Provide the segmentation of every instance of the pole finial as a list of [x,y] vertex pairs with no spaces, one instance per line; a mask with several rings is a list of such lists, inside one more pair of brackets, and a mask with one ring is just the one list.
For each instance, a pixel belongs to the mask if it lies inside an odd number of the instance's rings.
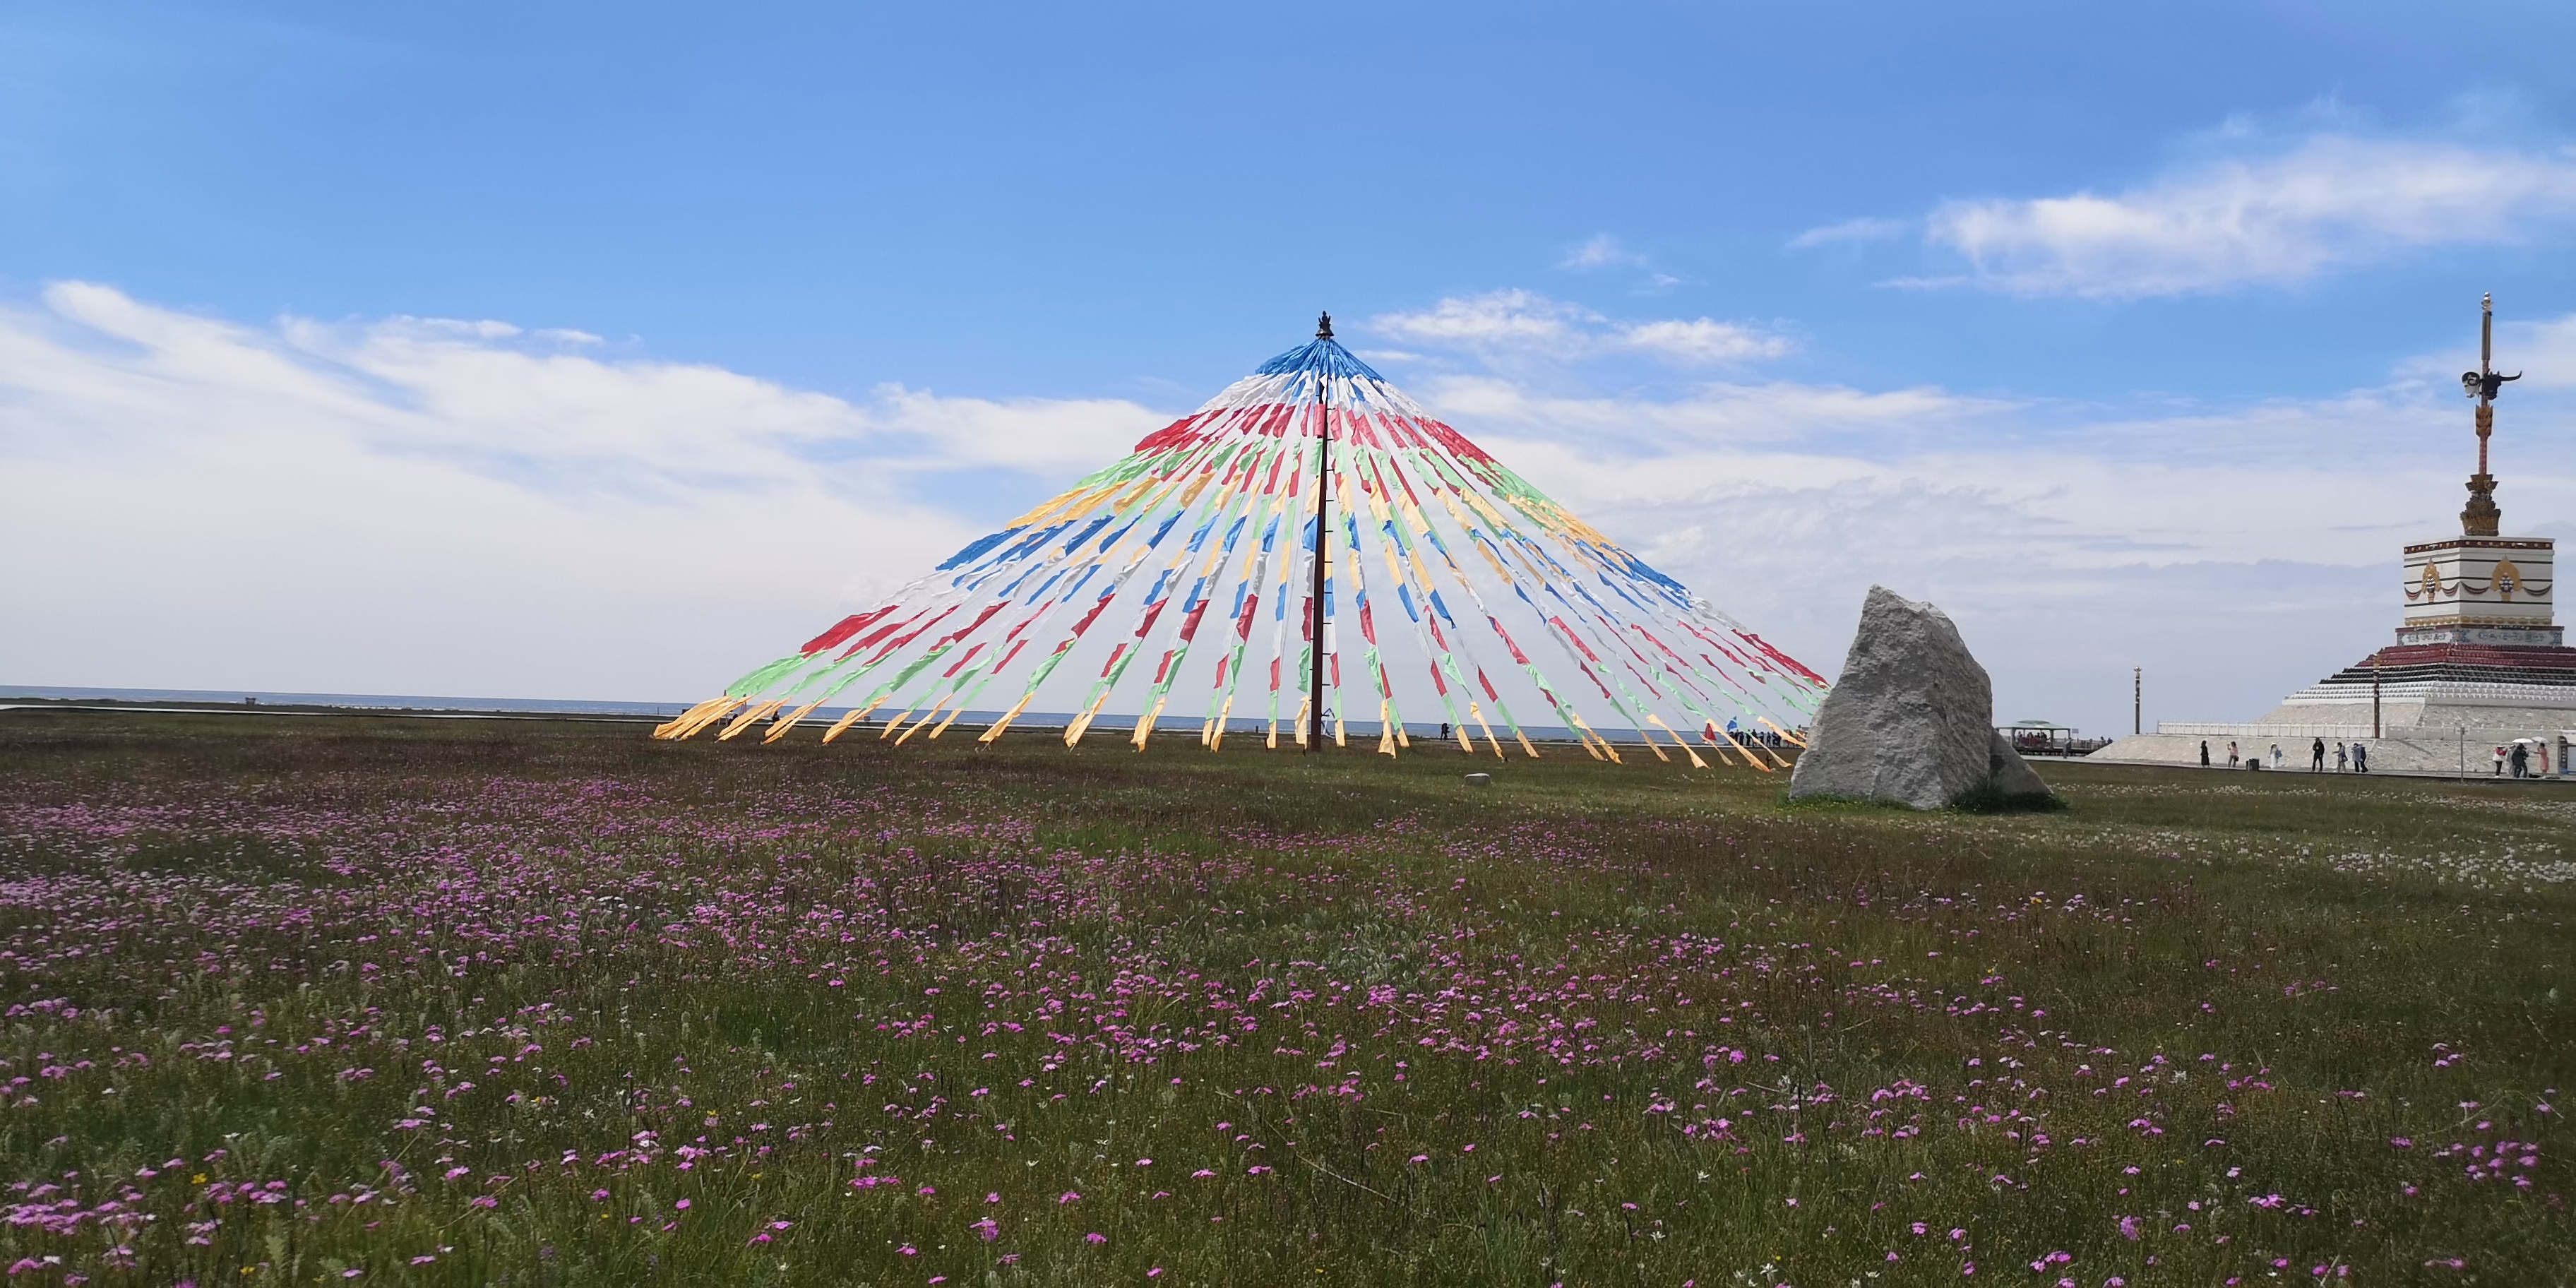
[[1319,314],[1318,327],[1316,334],[1316,339],[1333,339],[1333,334],[1331,318],[1329,312],[1323,312]]

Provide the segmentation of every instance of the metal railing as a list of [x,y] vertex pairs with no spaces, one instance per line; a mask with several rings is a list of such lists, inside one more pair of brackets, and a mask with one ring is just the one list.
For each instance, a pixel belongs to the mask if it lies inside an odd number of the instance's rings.
[[[2288,738],[2307,739],[2317,737],[2346,739],[2373,737],[2369,723],[2322,725],[2278,725],[2243,723],[2195,722],[2159,722],[2158,734],[2184,736],[2275,739]],[[2410,729],[2388,731],[2383,737],[2410,737],[2422,731]]]
[[[2529,683],[2497,683],[2439,680],[2389,681],[2379,688],[2383,701],[2412,701],[2439,700],[2454,703],[2491,698],[2499,706],[2576,707],[2576,685]],[[2286,701],[2294,703],[2325,700],[2341,703],[2367,702],[2372,687],[2364,681],[2314,684],[2290,694]]]

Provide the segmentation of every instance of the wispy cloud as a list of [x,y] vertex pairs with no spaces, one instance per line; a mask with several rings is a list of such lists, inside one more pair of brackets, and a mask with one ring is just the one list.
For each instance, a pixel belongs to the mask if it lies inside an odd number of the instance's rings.
[[1631,289],[1633,294],[1644,296],[1658,295],[1683,282],[1684,278],[1658,268],[1648,256],[1627,246],[1613,234],[1600,233],[1571,249],[1557,265],[1558,269],[1588,272],[1611,269],[1634,269],[1642,272]]
[[2533,151],[2319,133],[2271,154],[2209,161],[2180,169],[2148,184],[2109,195],[2088,191],[2035,199],[1953,200],[1928,215],[1926,239],[1965,258],[1968,271],[1954,276],[1902,279],[1908,285],[1972,285],[2016,294],[2116,298],[2169,296],[2302,281],[2415,248],[2448,244],[2513,242],[2576,221],[2576,150]]
[[[2576,387],[2576,314],[2542,322],[2503,326],[2499,352],[2506,357],[2508,369],[2524,371],[2522,386],[2525,390]],[[2464,356],[2460,369],[2467,370],[2471,365]]]
[[1370,319],[1369,327],[1382,335],[1417,344],[1457,348],[1567,344],[1583,337],[1602,317],[1588,309],[1522,289],[1507,289],[1470,296],[1443,298],[1428,310],[1383,314]]
[[1722,366],[1781,357],[1794,350],[1794,342],[1775,330],[1748,323],[1699,318],[1620,322],[1586,307],[1517,288],[1442,300],[1428,310],[1378,315],[1367,324],[1379,334],[1414,344],[1484,355],[1541,355],[1572,361],[1619,353],[1636,353],[1683,365]]
[[1613,235],[1604,232],[1588,239],[1569,252],[1557,267],[1568,269],[1597,269],[1615,267],[1645,267],[1649,263],[1644,256],[1627,248]]
[[1676,456],[1714,447],[1740,449],[1798,444],[1810,452],[1846,451],[1856,457],[1894,455],[1910,449],[1895,445],[1997,419],[2012,404],[1962,396],[1929,387],[1872,392],[1841,386],[1779,381],[1760,383],[1710,382],[1673,398],[1551,393],[1499,374],[1437,376],[1421,385],[1423,400],[1478,432],[1560,444],[1604,459],[1637,460]]
[[1789,241],[1788,246],[1794,249],[1805,249],[1837,244],[1858,243],[1891,239],[1904,235],[1912,226],[1909,222],[1892,219],[1863,217],[1809,229]]
[[1628,326],[1619,331],[1620,341],[1630,348],[1688,363],[1719,365],[1785,356],[1795,346],[1785,337],[1737,323],[1715,321],[1704,317],[1691,320],[1665,320]]

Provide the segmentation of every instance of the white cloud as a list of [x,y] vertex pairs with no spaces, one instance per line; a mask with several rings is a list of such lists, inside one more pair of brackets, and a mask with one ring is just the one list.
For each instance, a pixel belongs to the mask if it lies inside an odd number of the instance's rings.
[[1703,317],[1692,321],[1666,320],[1629,326],[1620,332],[1621,339],[1628,347],[1681,361],[1710,364],[1725,364],[1785,356],[1793,346],[1786,338],[1738,324],[1719,322]]
[[1630,290],[1632,294],[1644,296],[1658,295],[1683,282],[1683,278],[1657,268],[1648,256],[1628,247],[1612,234],[1600,233],[1588,239],[1568,252],[1557,264],[1558,269],[1588,272],[1609,269],[1634,269],[1643,273]]
[[[2521,378],[2503,387],[2500,417],[2513,417],[2513,410],[2539,391],[2576,387],[2576,314],[2536,321],[2515,320],[2512,298],[2498,302],[2494,357],[2496,368],[2506,374],[2521,373]],[[2417,356],[2400,367],[2403,374],[2449,395],[2460,406],[2457,415],[2465,421],[2469,400],[2460,392],[2459,375],[2478,366],[2477,315],[2473,301],[2463,297],[2457,301],[2456,326],[2457,343],[2442,350]]]
[[1648,265],[1645,257],[1628,249],[1613,235],[1604,233],[1596,235],[1570,251],[1558,266],[1569,269],[1595,269],[1613,267],[1642,267]]
[[955,400],[891,386],[856,404],[701,365],[582,357],[506,324],[406,318],[331,326],[289,317],[266,329],[176,313],[92,284],[60,284],[35,307],[0,307],[0,464],[17,494],[0,512],[0,569],[19,628],[0,634],[0,678],[9,682],[691,700],[803,640],[851,602],[915,576],[986,528],[930,495],[952,471],[993,484],[1002,466],[1065,481],[1114,457],[1167,418],[1128,403]]
[[[1686,507],[1756,494],[1862,488],[1968,497],[2017,517],[1988,535],[2019,567],[2059,569],[2265,557],[2362,564],[2382,559],[2386,529],[2442,525],[2471,459],[2465,429],[2453,443],[2426,429],[2457,413],[2440,388],[2414,387],[2196,413],[2120,416],[2102,410],[1969,398],[1932,387],[1878,392],[1787,382],[1705,385],[1677,399],[1547,396],[1498,377],[1431,380],[1416,395],[1546,489],[1607,504]],[[2536,448],[2527,470],[2511,480],[2531,508],[2529,522],[2576,522],[2576,450]],[[2570,409],[2533,409],[2533,439]],[[1782,553],[1804,560],[1818,551],[1791,541]],[[1876,523],[1865,505],[1840,521]],[[1988,547],[1983,538],[1950,549]]]
[[1443,298],[1429,311],[1378,315],[1368,325],[1381,334],[1412,343],[1453,348],[1481,348],[1566,343],[1580,337],[1584,328],[1603,320],[1593,311],[1524,290],[1506,289],[1472,296]]
[[1705,318],[1618,322],[1588,308],[1519,288],[1444,299],[1427,311],[1385,314],[1370,319],[1368,327],[1381,334],[1422,346],[1468,352],[1489,358],[1507,354],[1551,357],[1569,362],[1622,352],[1642,353],[1672,362],[1699,365],[1726,365],[1783,356],[1795,346],[1785,337],[1753,325]]
[[[1882,453],[1891,441],[1910,440],[1994,416],[2009,405],[1922,388],[1873,393],[1842,387],[1780,382],[1764,384],[1710,383],[1672,399],[1567,396],[1544,393],[1511,379],[1486,375],[1435,377],[1414,391],[1428,404],[1475,433],[1579,446],[1585,454],[1624,460],[1669,457],[1702,448],[1807,443],[1830,452],[1830,444],[1868,445],[1865,452],[1855,451],[1849,469],[1864,468],[1861,456]],[[1795,468],[1816,468],[1814,457]]]
[[[2576,387],[2576,313],[2556,319],[2532,324],[2500,324],[2497,361],[2505,371],[2525,373],[2515,386],[2522,390]],[[2475,351],[2465,349],[2457,370],[2475,369]]]
[[1138,440],[1171,421],[1171,414],[1149,410],[1127,400],[1026,398],[1003,401],[935,394],[898,385],[882,385],[872,391],[873,401],[862,408],[870,429],[865,441],[881,467],[919,471],[986,468],[1016,470],[1067,482],[1126,455]]
[[1841,243],[1851,243],[1884,240],[1903,235],[1912,226],[1906,222],[1890,219],[1862,217],[1806,230],[1788,243],[1791,249],[1805,249]]
[[2477,148],[2459,144],[2319,134],[2277,154],[2209,162],[2177,171],[2151,184],[2108,196],[2088,191],[2032,200],[1994,199],[1947,201],[1928,216],[1927,239],[1966,258],[1971,271],[1960,277],[1901,279],[1913,285],[1971,284],[2017,294],[2121,298],[2180,295],[2258,284],[2288,284],[2418,246],[2519,241],[2576,215],[2576,152]]

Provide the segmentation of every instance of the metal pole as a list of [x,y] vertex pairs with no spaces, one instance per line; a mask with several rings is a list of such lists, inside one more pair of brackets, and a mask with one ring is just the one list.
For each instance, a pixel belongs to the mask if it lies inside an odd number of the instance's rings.
[[[2491,429],[2491,410],[2492,394],[2487,392],[2482,380],[2480,395],[2480,413],[2478,423],[2479,452],[2478,473],[2483,476],[2489,472],[2488,448]],[[2482,377],[2492,373],[2492,297],[2482,294],[2481,358],[2480,373]]]
[[[1329,433],[1329,368],[1321,365],[1319,356],[1317,399],[1318,466],[1316,508],[1316,543],[1311,591],[1312,600],[1308,754],[1320,753],[1323,743],[1323,703],[1328,543]],[[1333,337],[1328,312],[1319,317],[1317,341],[1328,341]]]
[[2465,767],[2465,743],[2466,725],[2461,725],[2458,730],[2459,742],[2459,780],[2464,784],[2466,780]]
[[2383,650],[2375,650],[2372,659],[2373,685],[2373,741],[2382,739],[2381,692],[2382,677],[2381,668],[2381,655]]
[[2490,472],[2489,442],[2493,429],[2493,402],[2502,384],[2521,378],[2519,374],[2508,376],[2494,371],[2492,359],[2492,300],[2490,295],[2481,301],[2481,366],[2475,371],[2461,373],[2464,391],[2476,401],[2475,421],[2479,447],[2477,472],[2469,479],[2470,501],[2462,513],[2463,533],[2468,536],[2494,536],[2499,532],[2500,515],[2493,498],[2496,482]]
[[2142,734],[2142,667],[2133,667],[2133,734]]

